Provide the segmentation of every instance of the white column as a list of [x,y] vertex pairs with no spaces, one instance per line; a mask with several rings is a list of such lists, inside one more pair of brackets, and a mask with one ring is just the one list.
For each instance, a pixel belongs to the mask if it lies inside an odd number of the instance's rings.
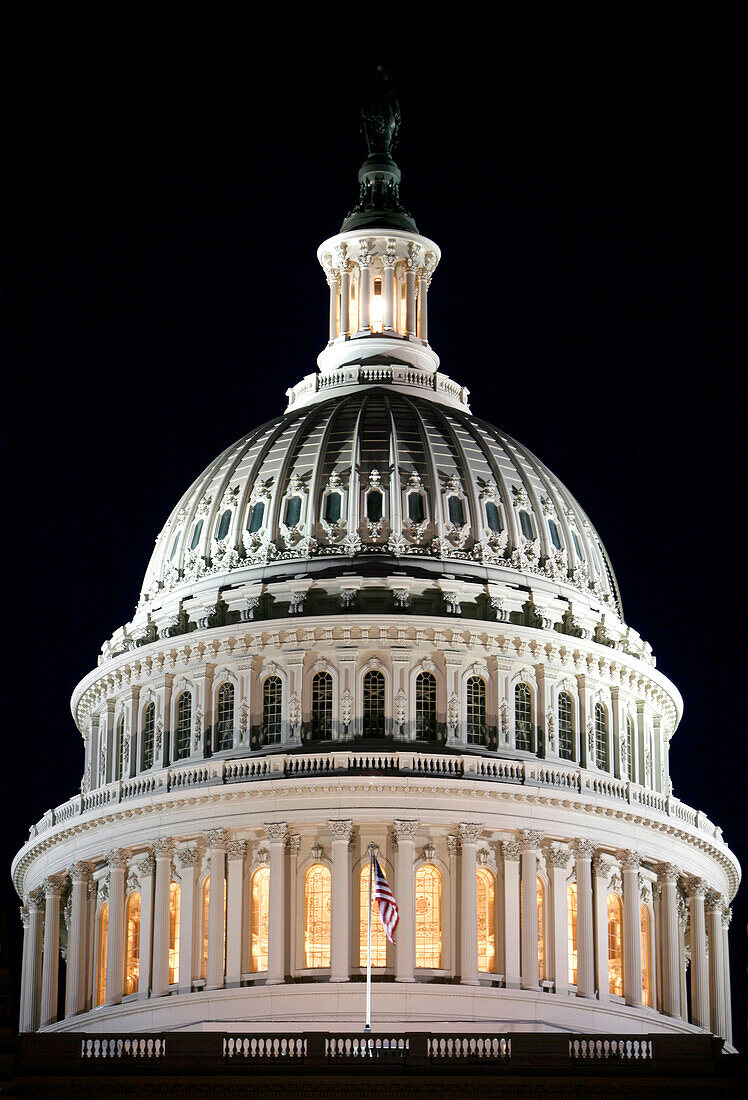
[[429,341],[428,340],[427,290],[429,285],[430,279],[428,271],[424,268],[418,269],[418,299],[417,336],[425,342]]
[[24,1030],[33,1031],[38,1030],[41,998],[42,970],[42,940],[44,920],[45,894],[43,887],[29,893],[29,941],[27,998],[27,1026]]
[[141,891],[140,953],[139,965],[138,999],[145,1000],[150,995],[153,948],[153,924],[155,860],[152,851],[146,851],[135,866],[139,878]]
[[394,830],[397,842],[395,894],[399,910],[399,923],[397,933],[396,960],[396,980],[402,982],[413,982],[415,963],[415,892],[413,867],[414,859],[414,841],[418,826],[418,820],[403,820],[399,819],[394,821]]
[[504,867],[503,883],[504,887],[504,925],[505,939],[504,950],[505,988],[520,988],[520,877],[519,873],[520,847],[516,840],[509,840],[502,843]]
[[188,993],[192,991],[194,959],[195,955],[195,932],[197,924],[196,901],[196,876],[200,858],[200,851],[195,845],[176,850],[176,858],[180,868],[181,889],[180,908],[179,986],[180,993]]
[[363,239],[360,243],[360,257],[359,261],[360,269],[359,304],[359,329],[369,331],[370,327],[371,305],[371,263],[372,259],[369,250],[370,242]]
[[297,906],[295,902],[298,877],[298,857],[300,845],[300,835],[294,834],[287,837],[286,848],[288,855],[288,870],[292,901],[290,908],[288,933],[289,953],[289,973],[293,975],[296,971],[298,963],[297,952],[297,938],[298,916]]
[[420,249],[418,245],[410,244],[409,249],[410,256],[406,268],[406,335],[416,335],[416,289],[415,285],[417,258]]
[[593,858],[592,867],[594,908],[595,953],[595,981],[598,999],[602,1003],[608,1002],[610,994],[607,899],[610,866],[599,854]]
[[69,927],[66,978],[65,1017],[70,1017],[85,1011],[85,951],[87,940],[87,889],[91,874],[89,865],[84,862],[77,862],[69,869],[72,882],[70,928]]
[[729,1043],[732,1043],[731,989],[729,955],[729,942],[728,933],[733,911],[724,905],[723,910],[723,953],[724,975],[724,988],[725,998],[724,1007],[726,1032],[725,1037]]
[[22,963],[20,997],[19,1033],[30,1031],[28,1006],[29,1002],[29,979],[31,947],[29,904],[25,903],[20,907],[20,913],[23,929]]
[[551,869],[551,882],[553,913],[552,920],[552,949],[551,966],[549,970],[554,982],[554,992],[559,995],[567,995],[569,987],[568,975],[569,971],[568,952],[568,870],[571,854],[568,850],[554,845],[549,849],[548,858]]
[[243,893],[244,877],[244,862],[246,847],[245,841],[234,839],[229,842],[227,849],[228,870],[227,879],[227,934],[226,957],[226,987],[236,987],[241,984],[242,964]]
[[338,334],[338,313],[340,301],[340,276],[338,272],[332,269],[328,277],[328,284],[330,288],[329,331],[329,340],[334,341]]
[[690,963],[691,997],[691,1022],[697,1026],[706,1030],[710,1030],[709,991],[709,972],[708,968],[704,900],[706,892],[706,885],[703,880],[697,878],[691,881],[688,887],[690,918],[690,941],[691,959]]
[[642,1007],[643,1003],[641,940],[641,907],[639,873],[641,858],[638,853],[627,850],[621,853],[623,888],[623,946],[624,992],[626,1003],[631,1006]]
[[123,850],[118,849],[110,852],[107,858],[109,870],[109,909],[106,988],[106,1004],[120,1004],[124,989],[125,904],[125,878],[127,859]]
[[521,880],[522,902],[521,935],[521,988],[526,989],[538,989],[539,983],[538,932],[537,895],[537,850],[542,835],[534,830],[519,830],[518,834],[521,853]]
[[44,884],[45,909],[43,949],[40,1025],[42,1028],[57,1021],[58,990],[60,899],[64,885],[64,878],[60,876],[51,876]]
[[351,820],[344,819],[328,821],[332,837],[331,926],[331,970],[330,981],[335,982],[349,981],[350,973],[350,903],[351,887],[349,843],[352,832],[353,824]]
[[350,323],[350,262],[345,258],[346,252],[346,246],[343,244],[339,266],[340,272],[340,336],[349,335]]
[[285,844],[287,832],[287,823],[266,823],[265,831],[270,847],[269,925],[268,963],[267,984],[279,984],[285,981],[285,922],[286,916],[285,893]]
[[209,850],[210,886],[209,901],[208,948],[206,990],[222,988],[224,984],[225,901],[226,850],[229,837],[224,829],[214,829],[206,834]]
[[[459,923],[459,914],[456,889],[451,888],[448,895],[449,913],[450,917],[449,922],[450,933],[449,946],[449,957],[452,961],[452,976],[456,976],[458,972],[457,963],[457,950]],[[450,884],[457,883],[457,860],[460,850],[460,841],[458,835],[448,835],[446,839],[449,860]]]
[[161,838],[154,841],[154,849],[156,863],[154,901],[152,977],[152,994],[155,998],[169,994],[169,963],[171,862],[174,849],[173,841],[169,838]]
[[395,304],[394,300],[395,284],[394,276],[396,257],[394,253],[395,241],[387,239],[388,252],[383,257],[384,268],[383,291],[383,327],[385,332],[390,331],[396,328],[395,319]]
[[680,1016],[679,938],[677,897],[677,885],[678,869],[672,864],[664,864],[659,869],[659,881],[661,885],[661,906],[662,922],[661,935],[663,966],[662,1009],[665,1015]]
[[594,845],[589,840],[575,840],[569,845],[575,857],[575,869],[577,885],[577,996],[593,999],[595,986],[594,975],[594,938],[593,901],[591,871],[591,861],[594,851]]
[[706,897],[707,925],[709,948],[709,962],[711,1005],[711,1029],[714,1034],[726,1038],[724,961],[724,943],[722,922],[723,904],[721,896],[715,890],[708,890]]
[[459,828],[462,854],[461,867],[461,928],[460,975],[462,984],[478,985],[477,902],[477,842],[483,831],[483,825],[476,823],[460,823]]

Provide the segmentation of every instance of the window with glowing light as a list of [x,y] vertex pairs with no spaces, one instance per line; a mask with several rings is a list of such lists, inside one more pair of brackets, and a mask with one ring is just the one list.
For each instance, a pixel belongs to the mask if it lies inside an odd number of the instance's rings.
[[603,704],[597,703],[595,707],[595,737],[596,759],[597,766],[601,769],[606,771],[609,770],[608,757],[607,714]]
[[383,322],[384,318],[384,310],[381,278],[374,278],[373,291],[371,306],[371,331],[374,333],[382,333],[384,326]]
[[208,947],[209,939],[209,919],[210,897],[210,878],[208,874],[203,883],[201,895],[201,977],[207,980]]
[[641,934],[642,989],[643,1004],[648,1007],[652,1007],[651,959],[651,934],[650,915],[648,907],[642,903],[640,910]]
[[128,896],[126,910],[125,983],[124,994],[129,995],[138,991],[139,979],[140,934],[141,916],[141,892],[133,892]]
[[567,940],[568,962],[568,980],[570,985],[576,985],[578,972],[577,914],[578,899],[577,882],[569,884],[567,891]]
[[574,760],[574,736],[572,720],[572,701],[570,695],[566,692],[560,692],[558,699],[558,718],[559,752],[561,759]]
[[148,769],[152,767],[154,762],[154,744],[155,722],[155,703],[149,703],[144,710],[142,736],[143,768]]
[[105,902],[100,908],[99,912],[98,929],[97,956],[96,1006],[104,1004],[106,997],[106,981],[108,946],[109,905]]
[[531,751],[532,739],[532,699],[529,687],[523,683],[518,683],[515,687],[515,745],[518,750]]
[[175,759],[179,760],[189,756],[190,752],[192,725],[192,699],[190,691],[184,691],[179,697],[177,703],[177,718],[175,740]]
[[440,969],[442,964],[442,883],[440,871],[434,865],[424,864],[417,869],[415,879],[415,923],[416,967],[425,968]]
[[225,682],[219,689],[217,703],[216,742],[217,752],[233,748],[234,728],[234,707],[235,693],[233,683]]
[[331,674],[321,670],[313,676],[312,685],[311,734],[312,740],[328,740],[332,738],[333,730],[333,682]]
[[330,966],[331,952],[331,872],[324,864],[314,864],[307,870],[305,878],[305,914],[304,937],[305,962],[306,968],[326,968]]
[[486,715],[486,683],[480,676],[470,676],[466,684],[466,726],[467,740],[469,744],[485,744],[487,732]]
[[416,737],[421,740],[435,740],[437,732],[437,685],[435,676],[429,672],[422,672],[416,678]]
[[[367,948],[368,926],[367,910],[369,898],[369,867],[368,863],[361,869],[359,884],[359,965],[364,968],[367,964]],[[371,916],[371,955],[372,967],[383,967],[387,966],[386,935],[380,916],[378,903],[372,899]]]
[[537,921],[538,935],[538,972],[540,981],[545,980],[547,976],[546,969],[546,960],[545,937],[546,926],[545,915],[545,887],[542,879],[538,876],[536,882]]
[[263,741],[266,744],[280,743],[282,734],[282,682],[280,677],[272,675],[266,678],[263,684],[263,702],[262,719]]
[[492,973],[495,969],[495,883],[494,877],[490,871],[483,867],[479,867],[477,871],[477,922],[478,944],[478,971]]
[[385,735],[385,679],[383,673],[378,670],[370,670],[365,675],[363,681],[363,736],[368,737],[380,737]]
[[181,905],[181,887],[173,881],[170,885],[169,932],[169,985],[175,984],[179,982],[180,915]]
[[268,970],[268,957],[269,897],[270,873],[268,866],[264,866],[257,869],[252,876],[250,889],[251,895],[251,969],[256,972]]
[[623,959],[622,936],[622,902],[620,896],[613,892],[609,892],[607,901],[609,993],[623,997]]

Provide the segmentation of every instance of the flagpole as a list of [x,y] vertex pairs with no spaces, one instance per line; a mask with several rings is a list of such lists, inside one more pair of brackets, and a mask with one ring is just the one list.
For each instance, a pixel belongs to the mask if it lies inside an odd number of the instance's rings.
[[373,853],[373,843],[369,844],[369,867],[367,937],[367,975],[366,998],[366,1021],[364,1031],[371,1032],[371,940],[372,922],[371,918],[372,902]]

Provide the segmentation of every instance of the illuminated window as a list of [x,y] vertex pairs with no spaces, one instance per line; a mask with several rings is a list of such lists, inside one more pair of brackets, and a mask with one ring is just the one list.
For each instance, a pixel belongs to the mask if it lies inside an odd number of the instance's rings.
[[570,695],[565,692],[560,692],[558,700],[559,753],[562,759],[573,760],[574,756],[574,738],[572,720],[572,701]]
[[486,685],[484,680],[477,676],[472,676],[467,679],[466,690],[466,697],[467,741],[471,744],[485,744],[487,731],[486,722]]
[[437,686],[435,676],[429,672],[421,672],[416,679],[416,737],[421,740],[435,740],[437,732]]
[[138,992],[139,979],[140,928],[141,920],[141,896],[139,892],[133,892],[128,896],[126,911],[126,947],[125,970],[125,995]]
[[258,501],[252,506],[249,525],[249,534],[257,533],[261,528],[263,523],[265,507],[264,501]]
[[597,766],[603,770],[608,770],[608,750],[607,727],[607,715],[603,704],[597,703],[595,707],[595,738],[596,760]]
[[305,879],[305,931],[304,935],[305,957],[306,968],[325,968],[330,966],[331,950],[331,875],[329,870],[324,864],[314,864],[308,869]]
[[372,489],[367,493],[366,500],[366,511],[367,519],[371,522],[377,522],[382,519],[383,513],[383,494],[378,489]]
[[154,762],[154,742],[155,720],[155,703],[149,703],[146,707],[143,716],[142,744],[143,746],[143,768],[148,769],[152,767]]
[[192,538],[190,544],[190,550],[194,551],[197,547],[203,527],[203,521],[202,519],[198,521],[193,530]]
[[607,899],[608,929],[608,954],[609,988],[610,993],[619,996],[623,996],[623,964],[622,941],[622,904],[621,899],[617,894],[610,892]]
[[570,985],[577,985],[578,961],[577,918],[577,907],[578,903],[577,882],[569,884],[567,891],[567,922],[568,980]]
[[448,506],[448,510],[449,522],[455,526],[463,526],[465,522],[463,500],[459,497],[454,495],[450,495],[447,502]]
[[279,676],[268,676],[263,683],[263,701],[262,724],[263,742],[267,744],[280,743],[282,733],[282,682]]
[[627,730],[628,752],[628,777],[631,781],[635,781],[634,768],[634,724],[630,716],[627,716],[626,725]]
[[495,883],[493,875],[486,868],[480,867],[477,871],[477,924],[478,946],[478,971],[492,973],[495,969]]
[[269,886],[270,882],[270,871],[266,865],[257,869],[251,878],[251,970],[256,971],[266,971],[268,967]]
[[442,960],[442,928],[441,907],[442,887],[440,871],[430,863],[418,867],[415,878],[415,923],[416,967],[440,969]]
[[650,946],[651,940],[650,915],[648,907],[642,903],[640,910],[641,932],[642,989],[643,995],[643,1002],[645,1006],[652,1007],[651,966],[651,953]]
[[311,734],[312,740],[331,740],[333,732],[333,681],[330,673],[322,671],[313,675],[312,684]]
[[495,533],[500,533],[502,529],[500,514],[497,506],[493,501],[488,501],[485,506],[487,524],[490,530]]
[[210,896],[210,878],[208,874],[203,883],[201,901],[201,977],[205,980],[207,977],[208,947],[209,939],[209,918]]
[[543,880],[538,876],[536,882],[537,916],[538,938],[538,968],[539,980],[545,980],[546,976],[545,923],[545,890]]
[[548,524],[552,542],[557,551],[561,549],[561,542],[557,526],[554,520],[549,519]]
[[337,492],[330,492],[326,498],[324,516],[325,520],[329,523],[335,523],[340,520],[341,512],[341,494]]
[[420,523],[424,521],[425,515],[424,501],[422,495],[417,492],[413,492],[408,495],[408,516],[412,523]]
[[286,505],[285,523],[289,527],[295,527],[299,522],[301,514],[301,508],[302,502],[300,497],[296,495],[289,498]]
[[190,691],[185,691],[179,697],[177,703],[177,724],[175,742],[175,759],[179,760],[189,756],[190,750],[192,719],[192,700]]
[[220,518],[215,538],[220,541],[225,538],[229,531],[231,519],[231,510],[227,509],[223,513]]
[[532,742],[532,708],[530,688],[522,682],[515,686],[515,748],[525,751],[530,751]]
[[119,767],[118,776],[121,779],[126,778],[127,764],[127,747],[124,728],[124,717],[122,716],[118,719],[116,735],[118,750],[118,763]]
[[370,670],[365,675],[363,681],[363,736],[368,737],[380,737],[385,735],[385,679],[383,673],[378,670]]
[[[367,909],[369,897],[369,866],[367,861],[360,874],[359,904],[360,924],[359,947],[359,965],[364,968],[367,964],[367,946],[368,926]],[[387,965],[386,950],[386,935],[380,917],[378,904],[372,900],[371,919],[371,957],[372,967],[383,967]]]
[[522,533],[526,539],[531,540],[534,538],[532,523],[528,512],[520,509],[519,516]]
[[234,687],[230,682],[226,682],[219,688],[217,704],[216,745],[218,751],[226,750],[233,748],[234,726],[234,700],[235,696]]
[[407,333],[407,306],[406,285],[404,281],[400,285],[400,303],[399,316],[400,320],[399,329],[400,333],[404,335]]
[[103,1005],[106,999],[106,980],[108,945],[108,928],[109,908],[108,903],[104,903],[99,910],[97,954],[97,970],[96,1005]]
[[170,886],[169,933],[169,985],[179,983],[180,918],[181,900],[181,890],[178,884],[172,882]]
[[371,315],[370,328],[373,333],[382,333],[384,328],[383,321],[384,314],[382,288],[382,278],[375,278],[373,288],[373,296],[371,306]]

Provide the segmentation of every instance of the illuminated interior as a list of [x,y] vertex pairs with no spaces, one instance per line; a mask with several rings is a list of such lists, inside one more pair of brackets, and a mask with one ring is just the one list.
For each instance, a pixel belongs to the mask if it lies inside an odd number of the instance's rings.
[[440,969],[442,965],[442,916],[441,912],[442,890],[441,874],[437,868],[429,863],[418,868],[415,878],[415,923],[416,967]]
[[382,282],[381,278],[375,278],[371,306],[371,331],[374,333],[382,333],[384,328],[384,302],[382,292]]
[[208,941],[209,933],[209,912],[210,890],[210,877],[206,876],[202,887],[201,910],[201,977],[205,980],[207,977]]
[[330,966],[331,954],[331,875],[329,870],[324,864],[314,864],[307,871],[305,881],[305,930],[304,934],[305,964],[307,968],[326,968]]
[[108,928],[109,908],[108,903],[104,903],[101,907],[99,912],[98,933],[97,970],[96,1005],[102,1005],[106,998],[106,981],[108,938]]
[[[361,870],[360,879],[359,902],[360,923],[359,946],[359,964],[362,968],[367,966],[367,948],[368,930],[367,909],[369,897],[369,867],[368,862]],[[386,949],[387,943],[385,931],[380,917],[379,906],[376,901],[372,901],[371,914],[371,967],[385,967],[387,963],[387,954]]]
[[543,980],[547,977],[546,970],[545,933],[545,890],[543,880],[538,876],[536,886],[537,908],[538,948],[538,970],[539,980]]
[[254,872],[251,882],[251,970],[256,971],[267,971],[268,965],[269,888],[270,874],[269,867],[263,866]]
[[577,984],[578,962],[577,923],[577,882],[569,884],[567,891],[567,932],[568,954],[568,978],[569,984],[574,986]]
[[176,984],[179,980],[179,961],[181,890],[178,884],[172,882],[170,886],[169,955],[169,985]]
[[621,898],[611,891],[608,895],[607,903],[608,923],[608,954],[609,990],[611,994],[623,996],[623,963],[622,940],[622,905]]
[[642,988],[644,1006],[652,1007],[651,971],[650,962],[650,914],[647,906],[642,904],[640,909],[641,929]]
[[494,876],[486,868],[480,867],[477,871],[477,921],[478,943],[478,971],[491,973],[495,970],[495,883]]
[[126,915],[126,949],[125,972],[125,995],[137,993],[139,982],[140,925],[141,921],[141,897],[140,892],[133,892],[128,896]]

